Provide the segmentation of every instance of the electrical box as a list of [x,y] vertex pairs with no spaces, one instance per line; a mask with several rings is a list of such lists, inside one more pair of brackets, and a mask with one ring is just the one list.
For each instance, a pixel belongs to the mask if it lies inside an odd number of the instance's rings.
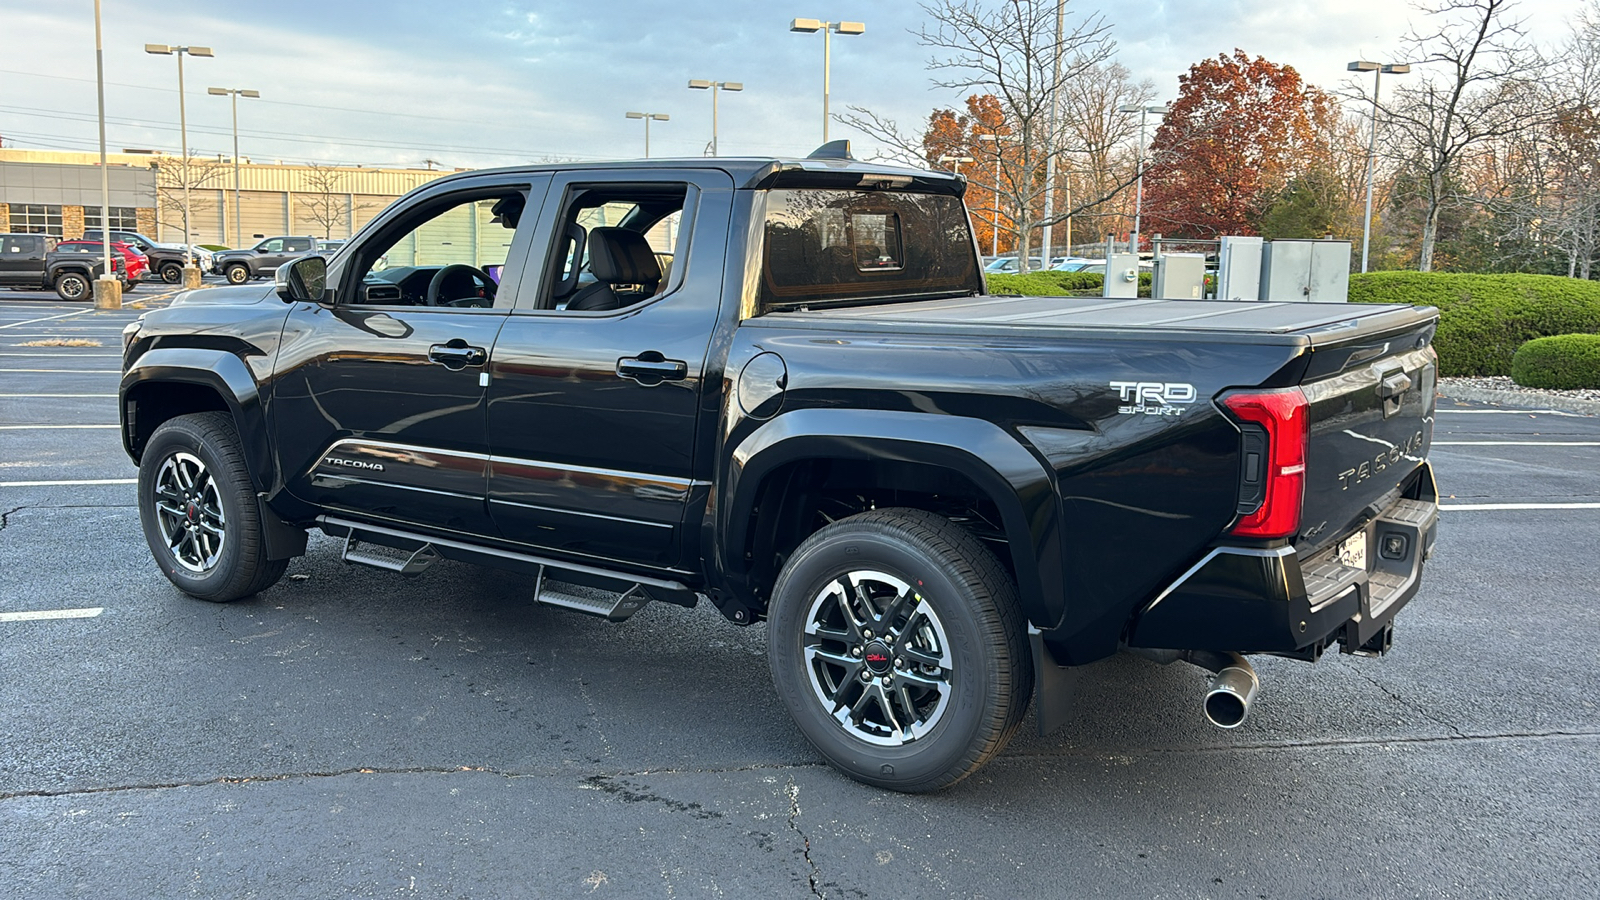
[[1132,253],[1115,253],[1108,256],[1102,296],[1108,298],[1137,298],[1138,292],[1139,257]]
[[1347,302],[1351,244],[1347,241],[1276,240],[1266,243],[1262,259],[1260,280],[1262,301]]
[[1215,296],[1217,300],[1247,300],[1252,301],[1260,299],[1263,247],[1263,238],[1256,236],[1223,236],[1219,242],[1218,269]]
[[1156,259],[1153,280],[1152,298],[1160,299],[1197,300],[1204,298],[1205,273],[1205,256],[1201,254],[1179,253],[1165,253]]

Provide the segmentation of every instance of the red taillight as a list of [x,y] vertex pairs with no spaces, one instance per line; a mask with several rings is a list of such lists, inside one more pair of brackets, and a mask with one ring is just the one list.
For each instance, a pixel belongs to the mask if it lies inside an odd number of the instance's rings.
[[1300,522],[1304,486],[1308,424],[1307,400],[1301,390],[1297,387],[1283,390],[1229,394],[1221,402],[1241,421],[1258,425],[1266,432],[1264,493],[1259,507],[1240,518],[1232,530],[1233,535],[1258,538],[1281,538],[1295,535]]

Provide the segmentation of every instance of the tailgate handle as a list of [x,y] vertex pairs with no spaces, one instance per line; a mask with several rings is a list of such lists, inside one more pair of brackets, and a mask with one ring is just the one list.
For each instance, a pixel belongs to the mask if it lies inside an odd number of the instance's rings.
[[1413,384],[1412,378],[1403,372],[1398,372],[1382,378],[1379,389],[1380,397],[1385,400],[1393,399],[1403,394],[1411,388]]

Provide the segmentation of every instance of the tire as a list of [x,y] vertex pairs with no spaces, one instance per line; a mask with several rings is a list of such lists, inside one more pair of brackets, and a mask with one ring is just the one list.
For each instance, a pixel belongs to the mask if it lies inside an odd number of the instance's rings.
[[140,282],[126,282],[123,286],[123,292],[128,293],[133,292],[138,286]]
[[[1019,727],[1032,694],[1031,658],[1014,582],[993,554],[962,528],[931,512],[900,508],[865,512],[825,526],[800,545],[777,578],[769,611],[769,662],[776,690],[803,734],[831,765],[858,781],[906,793],[940,790],[962,780],[1000,752]],[[848,603],[841,578],[855,587],[856,603]],[[870,612],[859,604],[863,593],[873,600]],[[846,605],[855,611],[855,625],[845,620]]]
[[89,298],[93,292],[89,279],[82,273],[70,271],[64,272],[57,276],[54,287],[59,297],[64,300],[75,302]]
[[229,284],[237,285],[246,283],[252,277],[249,268],[244,264],[240,263],[236,263],[227,266],[224,273]]
[[138,494],[143,531],[155,559],[170,582],[189,595],[212,602],[227,602],[254,595],[279,581],[289,561],[267,559],[259,508],[232,419],[222,412],[204,412],[175,417],[159,426],[148,442],[141,459]]
[[168,284],[178,284],[182,282],[183,274],[183,268],[181,264],[175,263],[169,263],[164,265],[160,269],[160,276],[163,281]]

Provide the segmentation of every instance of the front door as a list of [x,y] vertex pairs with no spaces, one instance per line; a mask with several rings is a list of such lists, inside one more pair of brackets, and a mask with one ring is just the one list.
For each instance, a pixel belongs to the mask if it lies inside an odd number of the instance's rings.
[[471,535],[494,535],[484,501],[488,454],[484,404],[488,355],[517,297],[515,283],[500,284],[482,269],[525,256],[528,234],[517,226],[525,203],[537,210],[549,176],[525,177],[504,185],[487,178],[469,181],[470,189],[448,191],[392,213],[328,278],[333,291],[329,304],[299,304],[288,317],[277,362],[271,413],[282,471],[292,494],[315,505],[368,519],[417,525]]
[[552,187],[538,234],[542,253],[531,254],[522,301],[504,326],[490,363],[489,422],[491,451],[489,496],[491,513],[505,538],[564,553],[665,569],[680,562],[685,511],[695,498],[703,499],[706,481],[695,477],[695,438],[708,350],[718,317],[733,184],[723,172],[697,170],[683,173],[587,172],[564,173]]
[[46,264],[45,237],[36,235],[10,234],[0,237],[0,284],[37,286],[43,283]]

